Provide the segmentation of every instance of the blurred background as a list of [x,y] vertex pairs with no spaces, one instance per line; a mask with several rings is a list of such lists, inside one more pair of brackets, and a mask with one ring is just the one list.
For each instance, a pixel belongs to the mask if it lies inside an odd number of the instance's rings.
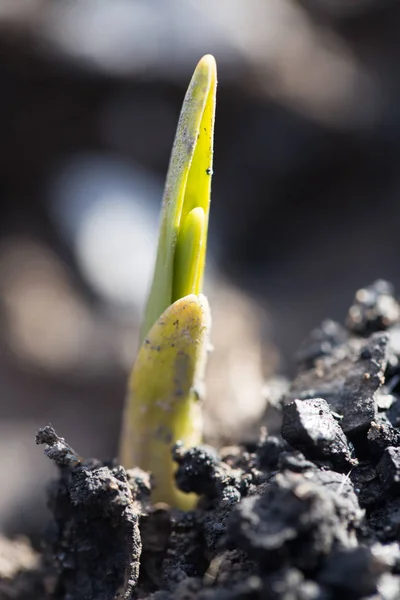
[[[207,440],[218,444],[252,438],[268,403],[293,370],[293,354],[310,329],[328,316],[342,321],[356,289],[379,277],[400,284],[398,230],[400,222],[400,72],[398,68],[400,5],[396,0],[148,0],[0,0],[0,453],[0,529],[8,534],[23,532],[37,537],[46,520],[45,483],[54,471],[34,442],[35,431],[50,422],[81,455],[105,458],[115,455],[127,374],[136,352],[138,326],[151,275],[163,183],[183,96],[197,61],[207,52],[216,55],[219,79],[207,289],[213,310],[213,351],[208,368]],[[267,393],[263,383],[273,377]]]

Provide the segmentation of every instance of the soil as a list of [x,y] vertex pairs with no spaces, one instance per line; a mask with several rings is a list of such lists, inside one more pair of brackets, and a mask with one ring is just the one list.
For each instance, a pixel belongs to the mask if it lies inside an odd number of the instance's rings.
[[137,469],[127,471],[117,464],[82,459],[49,425],[38,432],[36,442],[45,445],[45,454],[59,466],[59,478],[49,489],[49,505],[54,517],[45,536],[41,558],[26,547],[29,559],[15,558],[17,566],[5,568],[0,560],[0,599],[125,600],[139,598],[151,600],[330,600],[336,599],[397,600],[400,594],[400,308],[389,283],[381,281],[357,292],[344,326],[327,320],[309,335],[297,354],[297,374],[274,409],[278,407],[281,420],[280,435],[272,435],[264,428],[257,443],[219,449],[203,446],[186,450],[178,445],[172,450],[178,466],[176,480],[182,491],[200,494],[197,510],[186,513],[149,502],[152,483],[149,474]]

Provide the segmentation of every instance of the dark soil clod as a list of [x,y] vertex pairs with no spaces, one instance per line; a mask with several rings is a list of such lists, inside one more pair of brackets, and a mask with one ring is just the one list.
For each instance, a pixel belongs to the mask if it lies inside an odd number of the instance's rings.
[[234,469],[225,462],[222,461],[215,450],[207,446],[197,447],[184,451],[180,445],[176,445],[173,451],[173,456],[178,465],[176,473],[176,481],[179,488],[183,491],[188,493],[193,492],[199,495],[203,495],[209,498],[221,497],[226,487],[232,487],[236,489],[241,493],[245,493],[249,486],[249,480],[243,476],[244,474],[243,469],[238,468]]
[[333,416],[326,401],[322,399],[312,399],[302,401],[298,400],[286,405],[283,412],[282,437],[293,447],[302,451],[307,458],[324,461],[339,470],[347,470],[356,464],[356,460],[352,458],[351,451],[347,439],[340,426]]
[[105,600],[114,599],[129,600],[138,580],[141,549],[138,512],[134,510],[134,501],[125,470],[121,467],[110,468],[99,463],[81,462],[62,438],[58,437],[52,428],[48,427],[38,432],[37,443],[47,443],[46,454],[60,466],[60,480],[51,488],[49,504],[55,519],[55,528],[49,541],[47,552],[55,578],[54,597],[75,600]]
[[331,551],[334,545],[351,546],[354,528],[362,515],[355,498],[349,499],[344,496],[337,499],[335,495],[334,479],[321,480],[315,472],[300,474],[285,472],[277,475],[263,488],[260,494],[244,499],[232,513],[228,530],[230,539],[240,546],[266,570],[283,567],[287,562],[303,570],[314,569]]
[[318,360],[314,368],[299,374],[292,384],[285,403],[298,399],[322,398],[327,401],[331,410],[341,417],[340,425],[346,434],[351,435],[367,429],[376,416],[377,410],[375,395],[384,382],[383,376],[387,365],[387,357],[389,337],[387,333],[373,333],[363,344],[359,339],[350,340],[345,346],[337,347],[331,355]]

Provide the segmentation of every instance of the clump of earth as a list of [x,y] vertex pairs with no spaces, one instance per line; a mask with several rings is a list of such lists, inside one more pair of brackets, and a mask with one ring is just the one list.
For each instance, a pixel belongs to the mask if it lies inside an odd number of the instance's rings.
[[[38,431],[36,442],[45,445],[45,454],[59,466],[59,479],[51,485],[48,502],[54,518],[45,535],[43,555],[4,578],[0,564],[0,599],[125,600],[335,600],[397,600],[400,596],[400,330],[400,307],[390,283],[381,280],[357,292],[344,325],[328,320],[312,332],[296,354],[297,372],[278,403],[281,422],[280,435],[271,435],[263,428],[257,443],[245,446],[231,446],[218,451],[207,445],[186,450],[177,444],[172,451],[177,464],[176,481],[181,490],[199,494],[198,508],[186,513],[161,505],[152,505],[150,498],[153,482],[149,474],[137,469],[127,471],[117,464],[82,459],[50,426]],[[29,584],[36,590],[29,595]]]

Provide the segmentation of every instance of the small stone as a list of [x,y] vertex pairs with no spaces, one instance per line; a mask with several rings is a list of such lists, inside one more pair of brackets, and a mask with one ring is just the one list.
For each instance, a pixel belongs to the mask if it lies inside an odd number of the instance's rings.
[[286,405],[283,412],[282,437],[293,447],[303,452],[306,458],[318,460],[327,461],[339,470],[347,470],[358,462],[352,456],[345,434],[333,416],[325,399],[298,400]]

